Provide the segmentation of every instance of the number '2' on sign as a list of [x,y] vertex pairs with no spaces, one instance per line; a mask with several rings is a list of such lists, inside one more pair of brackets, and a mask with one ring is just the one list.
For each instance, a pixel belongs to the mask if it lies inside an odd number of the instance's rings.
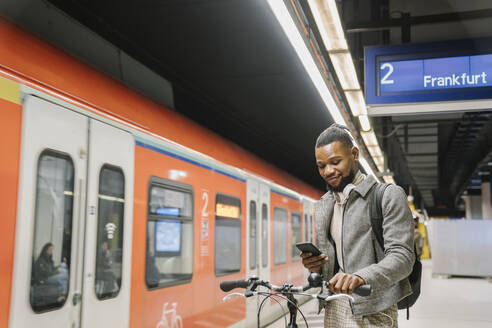
[[392,64],[388,63],[383,63],[385,64],[381,65],[381,73],[383,73],[383,71],[387,69],[387,70],[381,80],[381,84],[393,84],[394,82],[394,80],[390,80],[389,78],[390,76],[393,72],[394,68]]

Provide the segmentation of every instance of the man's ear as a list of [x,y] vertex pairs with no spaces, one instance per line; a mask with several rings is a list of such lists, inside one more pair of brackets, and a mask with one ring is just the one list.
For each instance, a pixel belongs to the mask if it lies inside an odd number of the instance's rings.
[[354,159],[354,160],[358,160],[359,156],[359,151],[357,147],[353,146],[351,150],[351,153]]

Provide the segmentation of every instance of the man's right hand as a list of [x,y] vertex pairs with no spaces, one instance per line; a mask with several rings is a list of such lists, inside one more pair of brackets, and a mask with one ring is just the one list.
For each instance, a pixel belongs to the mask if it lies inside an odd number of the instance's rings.
[[322,253],[318,256],[314,256],[313,257],[311,253],[306,253],[302,252],[300,255],[301,259],[302,257],[302,262],[305,268],[307,268],[310,272],[321,273],[321,270],[322,266],[328,262],[328,259],[326,255]]

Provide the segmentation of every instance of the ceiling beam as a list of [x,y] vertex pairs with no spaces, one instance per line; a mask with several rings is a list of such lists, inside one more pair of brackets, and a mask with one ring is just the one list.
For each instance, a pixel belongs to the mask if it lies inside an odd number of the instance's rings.
[[462,12],[417,16],[411,17],[393,18],[363,22],[353,22],[347,23],[345,27],[346,33],[354,33],[371,32],[385,30],[396,27],[402,27],[408,24],[412,26],[426,24],[433,24],[468,20],[473,19],[487,18],[492,17],[492,9],[481,9],[479,10],[475,10]]

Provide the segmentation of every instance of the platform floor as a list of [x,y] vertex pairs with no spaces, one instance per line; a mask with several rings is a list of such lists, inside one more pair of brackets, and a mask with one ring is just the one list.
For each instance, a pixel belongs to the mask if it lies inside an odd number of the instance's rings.
[[[410,320],[406,321],[406,310],[399,311],[399,319],[398,323],[400,328],[466,328],[470,327],[477,328],[492,328],[492,284],[485,279],[474,278],[452,277],[445,279],[432,277],[432,262],[428,260],[423,260],[422,292],[418,301],[410,310]],[[323,312],[318,316],[315,311],[318,303],[313,300],[305,304],[301,308],[308,319],[309,328],[323,327]],[[268,326],[272,328],[281,328],[285,327],[283,318]],[[298,316],[299,327],[305,327]]]

